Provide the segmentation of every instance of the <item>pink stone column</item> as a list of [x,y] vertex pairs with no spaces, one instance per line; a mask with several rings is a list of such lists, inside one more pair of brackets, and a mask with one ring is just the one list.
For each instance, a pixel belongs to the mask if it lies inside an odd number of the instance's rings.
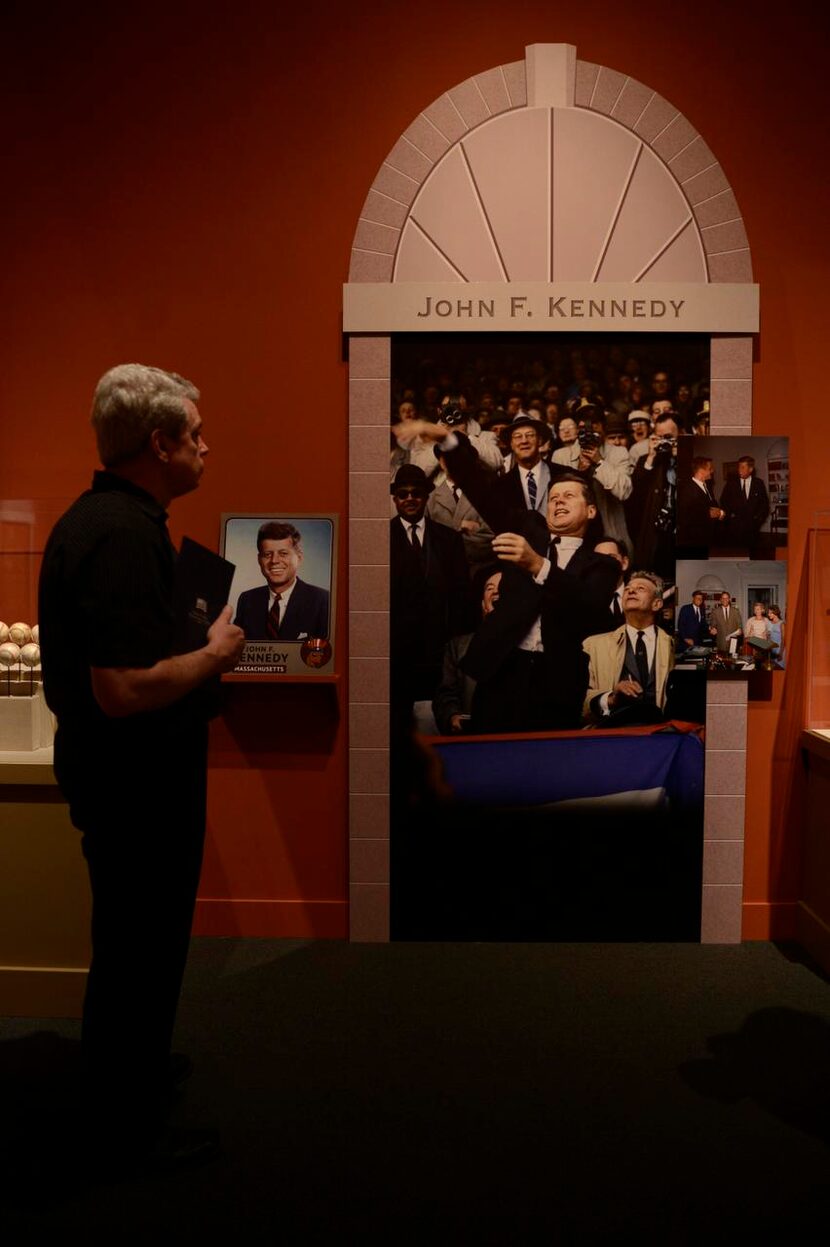
[[389,520],[390,338],[383,336],[351,336],[349,344],[349,671],[350,939],[354,941],[386,941],[389,937]]
[[741,939],[745,801],[747,701],[747,681],[711,680],[707,686],[707,700],[701,943],[739,943]]

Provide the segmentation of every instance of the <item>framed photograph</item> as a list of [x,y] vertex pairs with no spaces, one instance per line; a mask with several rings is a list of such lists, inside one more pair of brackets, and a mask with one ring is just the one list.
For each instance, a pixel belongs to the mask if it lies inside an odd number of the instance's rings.
[[677,544],[680,558],[703,558],[712,553],[763,560],[775,559],[777,550],[787,547],[790,490],[789,469],[789,439],[785,436],[722,436],[681,438],[677,461]]
[[236,566],[229,599],[234,611],[233,621],[245,631],[246,644],[235,672],[266,677],[327,676],[334,673],[337,514],[286,514],[274,513],[228,513],[221,515],[221,554]]
[[[680,609],[677,651],[678,660],[699,657],[704,647],[732,659],[736,665],[748,671],[785,669],[786,661],[786,628],[788,609],[786,560],[709,558],[697,560],[677,560],[677,581]],[[701,618],[696,630],[694,614]]]

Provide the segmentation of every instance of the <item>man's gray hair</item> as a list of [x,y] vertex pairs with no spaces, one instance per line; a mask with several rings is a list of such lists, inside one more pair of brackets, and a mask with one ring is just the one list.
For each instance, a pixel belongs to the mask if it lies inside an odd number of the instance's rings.
[[629,574],[627,578],[627,584],[636,579],[642,579],[648,581],[654,585],[654,597],[662,600],[664,595],[664,582],[658,575],[651,571],[639,570]]
[[199,391],[192,383],[177,374],[141,364],[124,364],[112,368],[100,379],[95,392],[91,416],[101,461],[105,467],[112,467],[139,454],[146,446],[153,430],[158,429],[173,438],[179,437],[188,424],[184,400],[195,402],[199,399]]

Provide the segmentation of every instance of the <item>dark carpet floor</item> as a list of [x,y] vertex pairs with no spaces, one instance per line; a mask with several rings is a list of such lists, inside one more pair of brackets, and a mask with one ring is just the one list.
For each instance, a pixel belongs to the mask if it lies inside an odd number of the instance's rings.
[[462,1244],[591,1243],[685,1244],[795,1242],[819,1220],[825,1238],[830,1176],[830,987],[794,950],[756,943],[739,946],[570,944],[399,944],[376,946],[286,941],[195,939],[180,1012],[177,1047],[193,1056],[197,1070],[174,1114],[180,1125],[217,1125],[222,1131],[224,1159],[176,1176],[98,1183],[85,1178],[77,1144],[78,1025],[67,1021],[0,1020],[0,1090],[3,1118],[0,1162],[0,1206],[6,1242],[45,1242],[77,1233],[85,1242],[374,1243]]

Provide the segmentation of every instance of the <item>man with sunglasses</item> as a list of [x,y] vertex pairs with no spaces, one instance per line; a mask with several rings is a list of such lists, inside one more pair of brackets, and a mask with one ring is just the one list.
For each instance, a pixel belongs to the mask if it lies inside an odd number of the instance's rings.
[[390,488],[397,515],[391,521],[390,544],[391,590],[391,657],[393,713],[399,714],[405,726],[415,701],[430,701],[441,679],[444,646],[451,637],[471,630],[469,570],[460,533],[425,516],[426,505],[433,486],[421,468],[407,463],[398,470]]

